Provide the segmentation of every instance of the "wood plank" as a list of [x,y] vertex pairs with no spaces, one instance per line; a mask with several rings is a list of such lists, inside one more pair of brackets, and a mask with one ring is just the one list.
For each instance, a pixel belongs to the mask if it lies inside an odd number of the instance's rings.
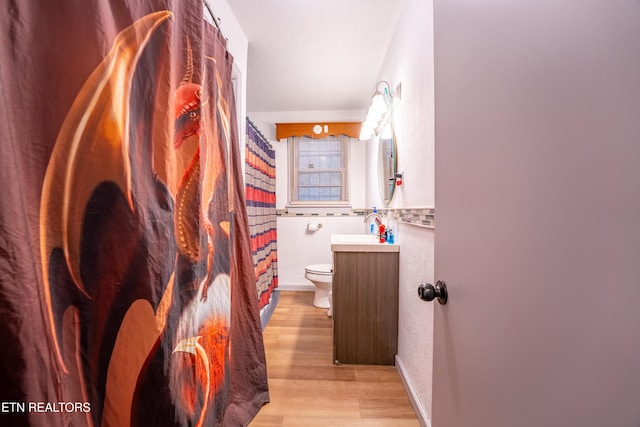
[[419,421],[415,420],[392,418],[383,419],[377,418],[351,418],[329,417],[325,418],[307,417],[285,417],[282,427],[420,427]]
[[313,292],[281,292],[278,305],[264,332],[264,337],[271,402],[264,407],[249,426],[256,427],[420,427],[395,366],[353,365],[333,365],[332,320],[326,316],[326,310],[313,307]]
[[[314,138],[324,138],[328,136],[336,136],[345,135],[354,138],[359,138],[361,126],[361,122],[318,122],[314,123],[276,123],[276,139],[279,140],[294,136],[299,137],[304,136]],[[319,125],[321,130],[318,134],[314,132],[314,127]]]
[[411,419],[415,418],[415,413],[412,406],[408,400],[404,399],[390,399],[360,399],[360,405],[362,417],[367,418],[385,418],[389,417],[398,418],[406,418]]

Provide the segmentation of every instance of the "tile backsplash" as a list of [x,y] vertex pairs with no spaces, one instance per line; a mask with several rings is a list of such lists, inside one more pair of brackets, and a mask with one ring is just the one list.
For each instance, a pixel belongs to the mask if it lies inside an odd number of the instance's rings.
[[[377,210],[381,218],[389,218],[394,221],[412,225],[431,229],[435,229],[435,208],[385,208]],[[370,209],[352,209],[348,212],[342,213],[313,212],[301,213],[297,213],[289,212],[285,209],[277,209],[276,215],[282,217],[328,217],[355,216],[364,216],[373,211]]]

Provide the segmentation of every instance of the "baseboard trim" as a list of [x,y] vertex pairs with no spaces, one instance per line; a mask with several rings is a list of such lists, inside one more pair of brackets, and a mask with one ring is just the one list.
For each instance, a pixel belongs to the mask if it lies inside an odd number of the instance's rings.
[[422,427],[432,427],[428,414],[424,406],[418,397],[417,392],[408,376],[400,357],[396,354],[395,361],[397,370],[404,385],[412,405],[416,413],[416,415]]
[[312,283],[307,284],[293,283],[279,283],[278,286],[278,290],[283,291],[314,291],[315,293],[315,287]]

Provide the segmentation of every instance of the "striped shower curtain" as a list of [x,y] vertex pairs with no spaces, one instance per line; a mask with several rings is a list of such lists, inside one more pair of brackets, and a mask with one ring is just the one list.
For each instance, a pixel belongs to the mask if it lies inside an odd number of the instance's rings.
[[275,152],[269,143],[251,121],[247,117],[247,137],[245,153],[246,164],[245,173],[247,210],[251,237],[251,247],[253,256],[259,302],[259,307],[263,308],[269,303],[271,296],[278,283],[277,251],[276,210],[275,181]]

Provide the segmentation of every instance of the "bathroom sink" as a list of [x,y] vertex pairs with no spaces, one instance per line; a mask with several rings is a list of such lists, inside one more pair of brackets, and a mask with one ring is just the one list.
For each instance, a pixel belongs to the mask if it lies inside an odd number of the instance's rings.
[[331,234],[331,250],[335,252],[399,252],[399,245],[397,244],[379,243],[378,238],[375,236],[368,234]]

